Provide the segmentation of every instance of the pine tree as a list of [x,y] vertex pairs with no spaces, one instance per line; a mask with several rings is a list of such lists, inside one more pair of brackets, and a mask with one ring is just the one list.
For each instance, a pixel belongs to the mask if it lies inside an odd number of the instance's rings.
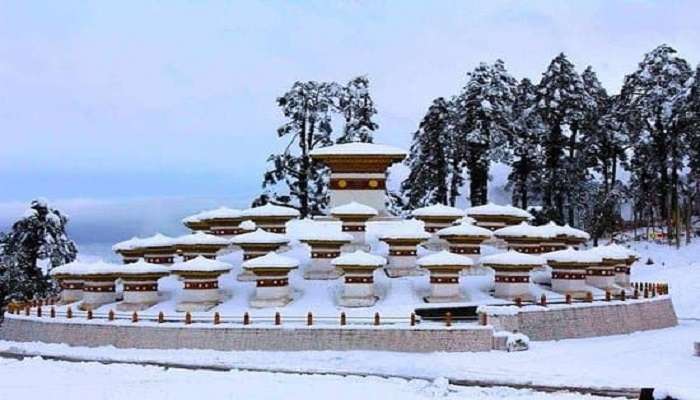
[[332,145],[332,114],[337,108],[337,100],[342,90],[339,84],[310,81],[308,82],[296,82],[289,91],[277,99],[277,103],[288,121],[278,129],[278,136],[290,138],[283,154],[273,154],[267,160],[272,163],[272,168],[264,174],[263,188],[267,190],[253,203],[259,205],[268,202],[295,207],[300,211],[302,217],[320,213],[328,202],[327,187],[329,174],[326,167],[312,160],[309,154],[314,148]]
[[48,272],[55,267],[75,260],[77,252],[74,242],[69,239],[66,232],[67,218],[57,210],[49,207],[46,201],[39,199],[33,201],[22,219],[13,224],[11,231],[0,238],[0,291],[2,304],[11,299],[25,300],[37,297],[43,297],[54,293],[56,289],[49,277]]
[[[542,177],[542,187],[545,212],[559,222],[564,222],[564,209],[567,202],[573,203],[574,188],[579,182],[580,176],[569,176],[571,172],[577,168],[577,152],[580,147],[580,141],[578,137],[585,111],[590,102],[583,87],[583,81],[576,71],[573,65],[562,52],[552,61],[543,75],[537,90],[537,107],[549,131],[542,142],[545,155],[544,170]],[[573,215],[569,213],[569,223],[573,224]]]
[[340,92],[339,104],[339,108],[344,117],[345,123],[342,136],[338,138],[337,143],[360,142],[366,142],[371,143],[373,140],[373,134],[378,128],[378,124],[371,120],[377,112],[372,99],[369,93],[369,79],[362,75],[351,80]]
[[450,120],[450,106],[444,98],[440,97],[434,100],[413,136],[413,141],[408,159],[405,161],[410,168],[410,173],[408,177],[402,184],[401,189],[402,195],[405,199],[404,204],[405,209],[412,209],[436,203],[447,205],[449,198],[451,175],[459,172],[452,169],[451,156],[451,132],[449,128]]
[[[669,240],[674,235],[670,234],[675,225],[675,236],[678,237],[679,199],[679,185],[685,150],[683,146],[684,128],[682,121],[684,103],[687,98],[687,82],[692,75],[692,71],[688,63],[677,55],[674,49],[666,45],[661,45],[646,55],[635,72],[626,76],[621,92],[621,100],[624,107],[625,122],[630,132],[635,155],[652,153],[651,160],[658,183],[653,186],[658,193],[656,202],[659,206],[660,218],[667,223]],[[632,174],[638,174],[642,171],[633,169]],[[648,147],[653,148],[653,153],[649,151]]]
[[473,72],[468,74],[468,81],[459,96],[455,100],[456,136],[465,144],[461,146],[465,149],[464,159],[470,178],[470,201],[473,206],[487,203],[488,197],[488,174],[491,161],[507,161],[506,145],[512,130],[513,120],[513,106],[516,95],[517,81],[507,72],[503,61],[497,60],[492,66],[482,62]]
[[509,146],[513,155],[510,165],[511,171],[508,177],[508,186],[512,191],[512,203],[524,209],[529,207],[531,199],[539,197],[538,187],[540,166],[542,161],[539,156],[541,152],[541,140],[546,130],[540,116],[536,111],[535,104],[536,88],[527,77],[521,80],[517,88],[517,94],[514,104],[514,119],[513,130]]

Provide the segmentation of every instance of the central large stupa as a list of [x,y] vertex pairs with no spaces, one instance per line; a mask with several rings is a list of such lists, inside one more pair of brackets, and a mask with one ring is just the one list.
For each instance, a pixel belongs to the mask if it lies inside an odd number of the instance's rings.
[[368,143],[346,143],[322,148],[311,151],[310,156],[315,160],[321,161],[331,169],[330,192],[330,208],[350,203],[354,201],[373,207],[382,215],[389,215],[386,206],[386,187],[387,169],[394,163],[402,161],[406,156],[406,151],[391,146]]

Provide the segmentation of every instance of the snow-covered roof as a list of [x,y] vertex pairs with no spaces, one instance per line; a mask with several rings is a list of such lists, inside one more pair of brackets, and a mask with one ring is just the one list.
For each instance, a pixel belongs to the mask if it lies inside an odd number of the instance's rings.
[[175,245],[217,245],[226,246],[230,244],[230,240],[223,237],[209,234],[202,232],[197,232],[190,234],[181,236],[173,240]]
[[252,231],[256,229],[257,225],[251,220],[244,220],[246,221],[242,221],[239,225],[239,228],[246,231]]
[[88,262],[76,261],[62,265],[51,270],[49,274],[53,276],[58,275],[76,275],[80,276],[89,275],[115,275],[121,272],[122,265],[120,265],[109,263],[100,260],[95,262]]
[[405,225],[405,228],[389,229],[381,233],[379,237],[381,240],[388,239],[429,239],[432,235],[423,229],[418,229],[413,226],[411,230],[409,225]]
[[137,237],[131,237],[133,238],[123,241],[117,243],[112,246],[112,250],[116,252],[117,251],[132,250],[138,247],[142,239],[141,239]]
[[342,231],[340,226],[330,226],[330,225],[318,222],[310,222],[303,226],[296,235],[296,239],[303,241],[342,241],[349,242],[353,240],[353,236],[350,234]]
[[364,204],[353,201],[349,203],[335,207],[330,210],[330,215],[363,215],[374,216],[378,214],[378,211],[374,208]]
[[309,154],[312,156],[333,156],[337,155],[350,156],[361,156],[365,155],[374,156],[380,156],[384,155],[395,156],[406,156],[406,151],[402,149],[386,145],[367,143],[354,142],[329,146],[312,150]]
[[516,225],[508,226],[498,229],[493,232],[496,237],[517,237],[540,238],[547,238],[552,237],[551,231],[549,229],[530,225],[526,222],[522,222]]
[[588,250],[600,256],[605,259],[616,260],[626,260],[633,254],[630,250],[617,244],[612,243],[604,246],[597,246]]
[[442,204],[436,204],[430,206],[418,208],[413,210],[411,214],[415,217],[439,217],[443,216],[452,217],[461,217],[465,216],[465,211],[461,209],[454,207],[449,206]]
[[472,266],[474,263],[470,257],[458,254],[452,253],[443,249],[442,251],[432,254],[423,257],[417,260],[417,265],[422,266],[442,266],[447,265],[468,266]]
[[466,224],[466,223],[448,227],[438,230],[436,234],[440,237],[447,236],[468,236],[487,237],[491,237],[493,233],[488,229],[471,224]]
[[536,227],[546,233],[548,238],[553,238],[559,236],[566,236],[569,230],[563,226],[556,224],[553,220],[548,223],[543,225]]
[[119,272],[120,275],[133,275],[156,274],[169,274],[170,270],[162,265],[145,262],[143,259],[139,259],[139,260],[133,263],[126,264],[120,265],[121,268]]
[[567,236],[574,237],[587,240],[590,239],[590,235],[586,232],[582,230],[574,228],[567,224],[562,227],[562,232],[564,232],[563,234]]
[[200,255],[187,261],[175,263],[169,267],[170,271],[175,272],[220,272],[229,271],[232,267],[230,264],[217,260],[207,258]]
[[541,254],[542,256],[547,262],[570,263],[575,263],[596,264],[602,262],[602,256],[588,250],[576,250],[570,247],[569,248],[562,250]]
[[280,244],[288,243],[288,239],[285,235],[276,233],[269,232],[259,228],[254,231],[234,236],[231,240],[231,243],[235,244],[256,243],[268,243],[273,244],[282,243]]
[[332,265],[339,266],[364,266],[379,267],[386,264],[386,259],[383,257],[371,254],[358,249],[354,252],[350,253],[345,253],[335,258],[331,261]]
[[243,263],[242,267],[246,269],[261,269],[268,268],[272,269],[287,268],[294,268],[298,267],[299,263],[295,258],[280,255],[274,252],[270,252],[265,255],[248,260]]
[[205,221],[203,220],[224,219],[233,219],[241,217],[241,210],[224,207],[220,207],[215,209],[203,211],[201,212],[187,217],[182,220],[183,223]]
[[241,216],[246,218],[259,217],[271,216],[278,217],[290,217],[292,218],[297,217],[300,215],[299,211],[293,208],[276,205],[268,203],[262,206],[254,207],[246,209],[242,211]]
[[174,243],[172,237],[167,236],[160,233],[157,233],[152,236],[138,240],[137,248],[156,247],[163,247],[172,246]]
[[467,209],[466,212],[467,216],[482,215],[511,216],[529,219],[532,219],[533,217],[530,213],[525,210],[509,205],[504,206],[491,203],[487,204],[473,207]]
[[514,266],[523,265],[543,265],[545,262],[543,258],[539,256],[522,253],[512,250],[507,251],[507,252],[484,256],[479,259],[480,264],[485,265],[516,265]]

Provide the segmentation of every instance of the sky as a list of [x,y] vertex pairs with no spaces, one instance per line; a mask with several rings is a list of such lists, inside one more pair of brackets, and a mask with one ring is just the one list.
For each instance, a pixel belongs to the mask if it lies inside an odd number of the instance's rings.
[[663,42],[672,45],[694,66],[700,61],[700,30],[697,25],[700,3],[689,1],[354,1],[225,2],[211,1],[0,1],[0,228],[31,199],[40,195],[75,212],[94,206],[142,207],[141,213],[152,213],[165,198],[184,205],[182,212],[224,199],[235,206],[245,206],[259,191],[267,156],[285,145],[276,135],[276,129],[284,120],[274,100],[298,80],[347,81],[357,75],[368,75],[378,111],[375,141],[408,148],[411,135],[434,97],[455,95],[466,82],[466,74],[480,63],[503,59],[512,75],[537,81],[552,58],[563,50],[581,71],[591,64],[608,90],[618,91],[625,73],[632,72],[644,54]]

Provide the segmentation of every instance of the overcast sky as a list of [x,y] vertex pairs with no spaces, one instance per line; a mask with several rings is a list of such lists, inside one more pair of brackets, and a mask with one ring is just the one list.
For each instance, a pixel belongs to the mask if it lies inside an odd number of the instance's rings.
[[249,198],[257,193],[267,154],[281,147],[274,130],[283,121],[274,100],[297,80],[331,80],[344,82],[356,75],[367,74],[379,113],[377,141],[408,147],[411,133],[434,97],[456,94],[465,82],[465,74],[481,62],[502,58],[513,75],[537,80],[555,54],[565,51],[580,71],[591,63],[608,89],[617,91],[625,74],[633,70],[643,54],[662,42],[673,46],[694,65],[700,60],[699,4],[692,1],[606,1],[483,1],[438,1],[252,2],[0,1],[0,202],[24,202],[37,195],[55,199],[118,199],[168,196]]

